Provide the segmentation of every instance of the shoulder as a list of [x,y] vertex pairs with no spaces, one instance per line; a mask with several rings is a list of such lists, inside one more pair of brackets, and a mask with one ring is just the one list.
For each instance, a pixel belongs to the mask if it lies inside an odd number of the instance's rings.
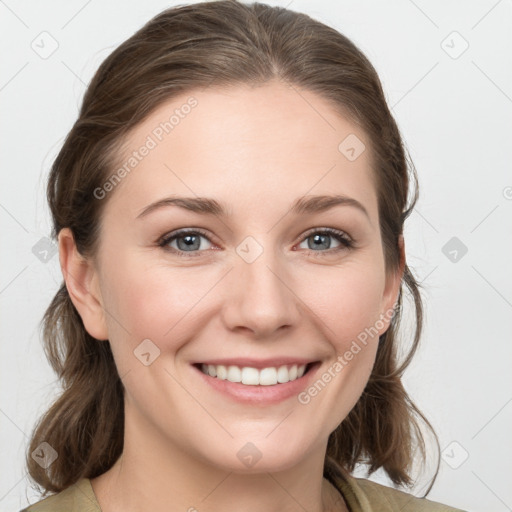
[[350,484],[354,491],[366,499],[371,507],[369,510],[387,510],[392,511],[399,510],[402,512],[463,512],[462,510],[423,498],[419,498],[405,492],[389,487],[385,486],[369,480],[360,478],[350,478]]
[[89,479],[83,478],[74,484],[59,493],[47,497],[34,504],[27,507],[19,512],[101,512],[101,510],[95,496]]

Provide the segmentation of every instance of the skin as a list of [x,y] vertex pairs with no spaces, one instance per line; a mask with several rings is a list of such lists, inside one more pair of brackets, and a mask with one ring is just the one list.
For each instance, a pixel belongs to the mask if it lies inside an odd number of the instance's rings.
[[[376,335],[309,404],[300,404],[296,397],[265,407],[235,403],[203,383],[190,363],[219,357],[268,357],[291,355],[320,361],[319,378],[350,347],[353,340],[396,303],[403,270],[403,243],[401,267],[387,275],[379,226],[377,197],[371,169],[370,143],[361,129],[336,113],[330,103],[315,94],[273,81],[259,87],[240,86],[199,90],[174,98],[158,108],[131,133],[120,161],[142,145],[154,128],[193,95],[199,103],[107,196],[102,219],[99,251],[89,260],[77,253],[70,230],[66,228],[59,233],[60,262],[70,295],[89,333],[97,339],[108,339],[125,389],[125,438],[123,455],[109,471],[91,481],[103,512],[148,510],[172,512],[193,509],[210,512],[307,511],[348,510],[342,497],[322,475],[328,437],[355,405],[370,375],[378,344]],[[137,219],[146,205],[173,195],[211,197],[227,205],[228,216],[221,219],[169,205]],[[299,196],[340,193],[360,201],[369,214],[347,205],[311,214],[292,215],[289,208]],[[185,244],[171,241],[175,254],[157,246],[159,237],[181,228],[202,228],[208,234],[194,254],[182,250],[182,258],[176,254]],[[312,249],[314,233],[326,227],[342,230],[356,242],[354,248],[345,248],[332,236],[326,238],[331,248]],[[348,134],[356,134],[367,148],[355,161],[349,161],[337,148]],[[235,251],[248,235],[257,240],[264,252],[250,264]],[[151,339],[161,354],[147,367],[133,353],[143,339]],[[236,453],[249,441],[261,451],[261,459],[250,468],[241,463]],[[390,326],[385,318],[379,336]]]

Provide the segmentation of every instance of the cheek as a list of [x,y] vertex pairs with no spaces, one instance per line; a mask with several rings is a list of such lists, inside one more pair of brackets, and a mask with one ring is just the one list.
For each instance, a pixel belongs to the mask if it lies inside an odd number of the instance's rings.
[[[346,267],[317,273],[304,280],[300,295],[313,313],[310,318],[317,317],[316,324],[329,344],[331,356],[312,387],[302,398],[302,403],[316,402],[315,407],[321,408],[330,421],[325,426],[330,432],[344,419],[360,397],[372,371],[378,346],[384,278],[377,264],[365,266],[347,265]],[[333,415],[328,412],[335,411]]]
[[347,265],[336,268],[328,268],[313,272],[296,280],[297,288],[297,294],[309,308],[318,318],[327,338],[331,341],[334,348],[344,351],[351,340],[357,339],[358,335],[369,330],[373,333],[373,329],[381,315],[382,311],[384,283],[384,275],[376,261],[366,265],[347,262]]
[[174,352],[187,336],[191,336],[193,330],[198,327],[198,316],[201,310],[201,302],[207,303],[213,299],[207,296],[210,290],[215,293],[214,287],[220,276],[210,270],[200,271],[191,267],[187,268],[156,263],[148,266],[145,260],[149,258],[140,255],[123,258],[118,258],[114,264],[108,266],[105,273],[106,279],[102,293],[107,312],[107,320],[110,338],[114,352],[125,351],[128,344],[132,352],[144,339],[151,339],[161,351]]
[[316,318],[316,324],[328,342],[331,354],[324,381],[333,382],[333,387],[341,390],[348,402],[343,400],[336,402],[344,407],[349,403],[353,405],[363,390],[373,367],[379,339],[379,328],[381,328],[382,298],[384,283],[384,276],[379,270],[379,265],[374,263],[366,265],[347,265],[342,268],[319,272],[305,280],[300,292],[301,297],[315,315],[310,315],[310,318]]

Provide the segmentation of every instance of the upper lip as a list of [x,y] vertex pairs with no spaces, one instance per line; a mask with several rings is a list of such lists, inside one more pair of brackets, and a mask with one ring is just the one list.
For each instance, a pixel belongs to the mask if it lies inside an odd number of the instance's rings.
[[263,359],[245,358],[236,358],[214,359],[192,363],[194,364],[219,365],[230,366],[230,365],[242,367],[250,367],[260,369],[270,367],[279,367],[285,365],[291,365],[296,364],[299,366],[315,362],[315,360],[286,356],[284,357],[279,357]]

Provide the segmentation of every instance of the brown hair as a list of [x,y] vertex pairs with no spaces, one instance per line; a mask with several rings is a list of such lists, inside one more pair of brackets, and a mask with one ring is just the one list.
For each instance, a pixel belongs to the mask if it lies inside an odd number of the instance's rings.
[[[249,5],[229,0],[169,8],[153,18],[121,45],[101,64],[85,92],[80,113],[50,171],[47,193],[52,216],[54,238],[64,226],[71,229],[79,252],[86,257],[94,256],[99,236],[100,217],[106,200],[99,201],[93,192],[111,176],[126,134],[164,101],[197,87],[245,84],[261,85],[273,78],[318,94],[363,128],[371,145],[378,198],[379,219],[387,272],[398,270],[400,262],[398,239],[418,197],[416,172],[405,151],[400,133],[387,105],[378,75],[369,61],[351,41],[337,31],[301,13],[257,3]],[[93,478],[109,470],[122,453],[124,430],[124,389],[116,368],[108,340],[97,340],[88,334],[63,282],[43,317],[44,350],[63,387],[63,392],[35,426],[26,456],[29,475],[48,492],[60,492],[82,478]],[[428,422],[412,402],[400,380],[417,349],[421,333],[423,317],[419,286],[406,264],[396,312],[387,331],[381,336],[373,372],[357,404],[329,438],[323,473],[330,474],[340,468],[352,472],[359,463],[367,464],[369,474],[382,467],[395,484],[410,485],[413,457],[417,447],[425,460],[425,445],[417,419],[421,419],[436,436]],[[397,337],[405,284],[415,306],[416,329],[409,342],[407,355],[400,365],[397,348]],[[44,441],[57,450],[58,458],[45,470],[30,455]],[[414,193],[408,205],[410,178],[414,179]]]

